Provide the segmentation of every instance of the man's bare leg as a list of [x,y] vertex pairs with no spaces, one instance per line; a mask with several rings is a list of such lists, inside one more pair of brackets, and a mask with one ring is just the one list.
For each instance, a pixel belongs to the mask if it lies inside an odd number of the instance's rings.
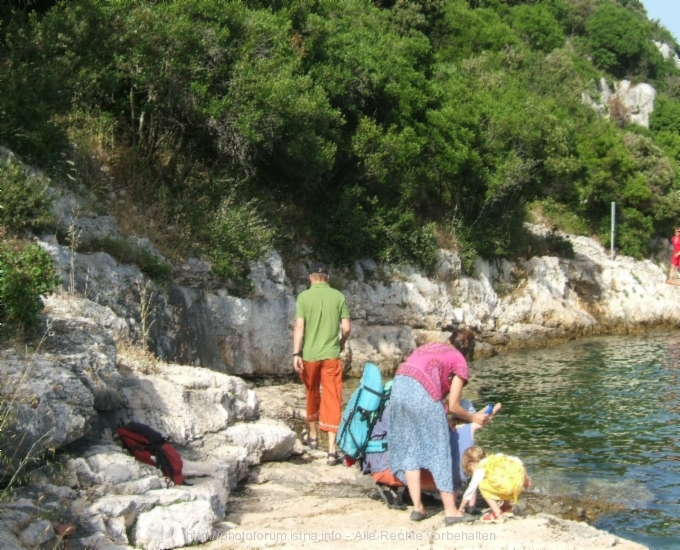
[[317,425],[316,421],[312,421],[308,423],[310,438],[313,439],[317,439],[318,435],[317,429]]
[[328,452],[332,454],[336,452],[337,448],[335,443],[336,437],[336,433],[328,431]]

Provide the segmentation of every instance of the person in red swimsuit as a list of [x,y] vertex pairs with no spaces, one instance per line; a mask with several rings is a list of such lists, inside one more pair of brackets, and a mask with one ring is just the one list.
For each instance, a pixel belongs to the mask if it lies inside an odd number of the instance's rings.
[[670,239],[670,241],[673,245],[673,250],[667,279],[666,283],[676,285],[680,284],[673,279],[674,272],[680,267],[680,227],[676,227],[674,230],[674,235]]

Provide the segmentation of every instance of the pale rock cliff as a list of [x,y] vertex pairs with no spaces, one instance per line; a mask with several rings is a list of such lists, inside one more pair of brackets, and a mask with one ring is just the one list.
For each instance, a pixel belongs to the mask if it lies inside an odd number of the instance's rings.
[[[679,288],[665,284],[665,266],[648,260],[636,261],[627,257],[609,258],[607,252],[591,238],[562,235],[570,240],[575,252],[574,258],[536,257],[514,262],[477,260],[475,277],[464,275],[457,253],[441,249],[439,262],[429,275],[411,266],[380,266],[370,260],[359,262],[352,269],[334,271],[330,280],[345,294],[353,320],[353,334],[344,356],[347,370],[356,375],[367,360],[378,364],[385,373],[393,373],[405,356],[422,342],[443,340],[450,328],[466,324],[478,333],[477,355],[490,355],[497,351],[541,346],[582,335],[629,331],[651,326],[677,326],[680,322]],[[150,335],[154,351],[160,356],[179,363],[204,366],[223,373],[254,376],[292,374],[292,326],[295,314],[295,296],[305,288],[305,265],[295,264],[285,271],[281,257],[273,250],[266,259],[252,264],[253,293],[246,297],[231,296],[223,289],[200,286],[207,268],[196,261],[182,268],[187,286],[173,284],[150,291],[153,301]],[[75,288],[94,301],[109,307],[125,320],[129,334],[140,334],[142,289],[151,287],[141,272],[133,265],[121,265],[105,253],[75,254]],[[49,239],[40,242],[60,267],[65,280],[70,279],[70,250]],[[548,238],[550,232],[541,226],[527,226],[537,238]]]
[[644,82],[633,86],[630,80],[615,81],[613,91],[603,76],[598,83],[597,90],[598,99],[593,98],[588,92],[583,92],[582,97],[584,103],[591,105],[600,115],[606,118],[612,117],[629,123],[633,123],[648,128],[650,116],[654,110],[654,104],[656,97],[656,90],[650,85]]
[[671,46],[666,43],[654,41],[654,43],[664,58],[665,59],[670,59],[674,62],[676,67],[680,69],[680,58],[675,50]]

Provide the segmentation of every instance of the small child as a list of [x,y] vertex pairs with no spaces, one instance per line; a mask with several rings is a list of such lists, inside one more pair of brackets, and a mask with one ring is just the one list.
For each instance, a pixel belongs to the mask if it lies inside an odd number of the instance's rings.
[[473,446],[466,450],[462,459],[462,468],[467,475],[472,476],[469,484],[463,496],[459,509],[463,512],[468,504],[474,505],[477,487],[492,511],[482,516],[482,521],[489,522],[503,521],[513,511],[510,502],[517,503],[519,495],[523,489],[531,486],[531,482],[526,472],[523,464],[519,458],[502,454],[492,454],[487,457],[481,447]]
[[[466,473],[462,469],[461,463],[463,455],[466,450],[474,445],[475,432],[485,426],[476,422],[464,423],[449,412],[445,403],[445,408],[449,425],[450,446],[452,455],[454,490],[456,494],[467,481]],[[462,407],[470,413],[475,414],[476,410],[471,402],[466,399],[461,399],[460,403]],[[501,403],[496,403],[488,417],[487,426],[502,407]]]

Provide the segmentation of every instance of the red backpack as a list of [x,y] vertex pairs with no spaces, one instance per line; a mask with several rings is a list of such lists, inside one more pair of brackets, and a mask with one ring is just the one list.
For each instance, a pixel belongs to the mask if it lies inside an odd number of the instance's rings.
[[139,461],[159,468],[165,476],[172,480],[175,485],[182,485],[186,483],[182,474],[183,463],[180,455],[167,441],[160,433],[141,423],[131,422],[126,424],[122,424],[116,429],[126,449]]

